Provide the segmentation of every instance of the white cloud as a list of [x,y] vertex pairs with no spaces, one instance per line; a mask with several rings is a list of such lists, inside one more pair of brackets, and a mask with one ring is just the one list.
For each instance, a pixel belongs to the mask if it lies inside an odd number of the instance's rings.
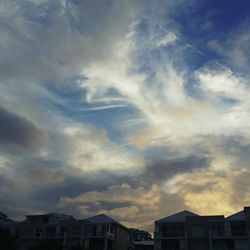
[[163,46],[164,46],[174,43],[177,38],[173,33],[168,33],[159,39],[158,40],[157,45],[158,47]]
[[244,79],[236,76],[237,75],[234,75],[232,71],[225,67],[226,68],[218,69],[214,70],[206,69],[203,71],[199,71],[195,74],[201,83],[201,87],[203,91],[207,94],[211,93],[222,97],[232,98],[236,100],[244,101],[244,100],[248,99],[249,95],[249,90]]
[[65,127],[64,132],[61,138],[63,141],[63,154],[59,156],[64,160],[64,162],[73,167],[80,169],[83,173],[100,171],[101,170],[119,172],[134,174],[140,171],[144,167],[139,158],[132,154],[124,148],[111,141],[104,130],[87,129],[82,126],[73,127],[71,123],[70,127]]

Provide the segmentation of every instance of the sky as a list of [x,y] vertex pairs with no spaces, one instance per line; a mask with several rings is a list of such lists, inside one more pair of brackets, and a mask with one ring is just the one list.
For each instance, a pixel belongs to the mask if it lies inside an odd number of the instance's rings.
[[38,214],[52,212],[70,214],[78,218],[85,218],[101,213],[111,216],[127,226],[153,231],[153,221],[184,209],[203,215],[214,214],[231,214],[250,204],[250,57],[250,0],[75,0],[0,0],[0,206],[0,210],[13,219],[23,220],[27,214]]

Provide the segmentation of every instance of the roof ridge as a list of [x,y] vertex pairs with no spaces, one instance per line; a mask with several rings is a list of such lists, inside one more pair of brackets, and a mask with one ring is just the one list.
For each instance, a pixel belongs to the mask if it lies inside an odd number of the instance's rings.
[[226,219],[228,219],[235,216],[244,212],[244,210],[242,210],[240,211],[226,217]]
[[104,217],[108,219],[114,223],[120,224],[118,221],[111,217],[103,213],[101,213],[99,214],[88,218],[85,220],[89,220],[103,216]]
[[190,214],[184,217],[191,216],[199,216],[199,215],[192,212],[188,210],[184,210],[179,212],[178,212],[174,214],[167,216],[156,221],[157,222],[163,221],[166,220],[167,222],[167,219],[170,219],[177,216],[181,214],[187,213]]

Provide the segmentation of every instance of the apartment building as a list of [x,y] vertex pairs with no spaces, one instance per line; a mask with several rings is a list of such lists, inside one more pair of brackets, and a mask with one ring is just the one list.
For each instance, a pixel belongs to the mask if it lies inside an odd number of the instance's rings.
[[127,250],[128,246],[128,229],[124,226],[112,218],[102,214],[86,219],[87,224],[85,226],[85,245],[87,250]]
[[84,250],[128,250],[128,229],[124,226],[112,218],[102,214],[82,220],[78,220],[71,216],[62,214],[50,213],[49,214],[39,215],[28,215],[24,221],[18,222],[1,223],[0,227],[5,228],[11,231],[12,235],[18,239],[20,250],[27,250],[38,242],[41,241],[49,241],[54,243],[62,249],[66,250],[77,246]]
[[144,240],[142,241],[136,241],[134,242],[135,248],[133,249],[138,250],[154,250],[154,241],[152,240]]
[[154,249],[153,245],[154,243],[152,239],[152,237],[150,233],[146,231],[133,228],[129,228],[129,250],[152,250]]
[[133,228],[129,228],[129,232],[130,238],[132,241],[147,241],[152,240],[152,237],[150,233],[146,231]]
[[172,215],[155,221],[154,245],[155,250],[187,250],[187,241],[186,222],[186,218],[189,217],[193,217],[198,216],[198,215],[188,211],[183,211]]
[[155,222],[155,235],[154,239],[155,243],[155,250],[229,250],[250,250],[250,207],[245,207],[243,210],[226,218],[222,215],[205,216],[201,216],[188,211],[183,211],[156,221]]

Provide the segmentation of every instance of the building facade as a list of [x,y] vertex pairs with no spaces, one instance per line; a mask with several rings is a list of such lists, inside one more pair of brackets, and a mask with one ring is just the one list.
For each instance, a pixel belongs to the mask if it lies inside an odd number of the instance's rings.
[[129,232],[130,238],[132,241],[147,241],[152,240],[152,235],[148,232],[146,231],[133,228],[129,228]]
[[155,245],[155,250],[229,250],[250,250],[250,207],[245,207],[243,210],[226,218],[222,215],[214,216],[201,216],[188,211],[184,211],[164,218],[159,220],[155,221],[155,233],[154,237]]
[[138,250],[154,250],[154,241],[152,240],[144,240],[142,241],[136,241],[134,242],[135,248],[133,249]]
[[152,239],[152,237],[150,233],[146,231],[133,228],[129,228],[129,250],[152,250],[154,249],[153,245],[154,243]]
[[17,222],[1,223],[1,227],[9,230],[18,240],[20,250],[27,250],[36,244],[40,241],[47,241],[55,243],[61,249],[69,250],[76,246],[83,250],[128,250],[128,229],[113,219],[103,214],[98,215],[84,220],[78,220],[71,216],[61,214],[51,213],[50,214],[40,215],[30,215],[26,216],[26,220],[21,222]]

